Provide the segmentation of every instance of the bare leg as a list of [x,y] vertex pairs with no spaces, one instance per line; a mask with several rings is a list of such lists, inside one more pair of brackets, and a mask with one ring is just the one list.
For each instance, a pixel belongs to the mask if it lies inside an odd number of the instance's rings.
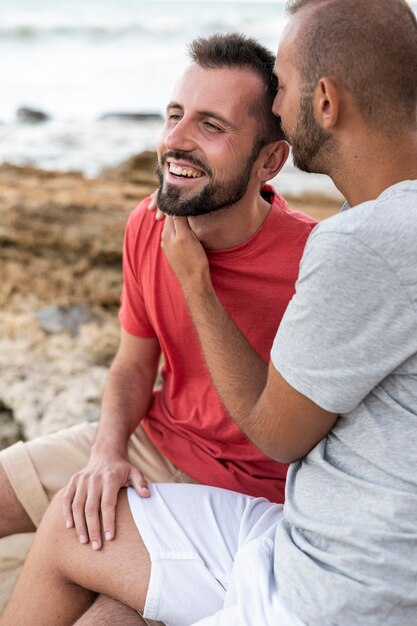
[[40,525],[32,548],[1,620],[0,625],[29,626],[70,626],[92,605],[98,592],[107,595],[139,611],[143,611],[150,575],[150,558],[131,516],[125,490],[120,493],[116,515],[117,538],[105,543],[102,550],[94,552],[89,545],[80,545],[73,529],[67,530],[63,524],[62,509],[62,493],[54,498]]
[[0,526],[0,537],[4,537],[12,534],[30,532],[34,531],[35,527],[28,515],[18,500],[4,470],[0,462],[0,499],[1,503]]
[[96,626],[99,624],[102,626],[108,625],[115,626],[146,626],[146,623],[135,610],[121,603],[106,596],[100,595],[89,610],[76,622],[74,626]]

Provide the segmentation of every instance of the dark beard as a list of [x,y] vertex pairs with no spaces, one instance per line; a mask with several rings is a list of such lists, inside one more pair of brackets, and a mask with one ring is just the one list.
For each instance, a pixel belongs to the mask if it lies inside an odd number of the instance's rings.
[[[238,177],[224,183],[220,184],[210,180],[212,175],[210,168],[187,153],[178,151],[165,153],[162,158],[156,170],[160,183],[157,199],[158,208],[168,215],[192,217],[208,214],[231,206],[240,201],[245,194],[248,186],[253,165],[259,154],[259,149],[256,147],[248,159],[243,163]],[[209,181],[200,193],[181,199],[182,189],[173,185],[163,185],[163,166],[168,157],[177,160],[184,160],[199,167],[209,176]]]
[[311,100],[311,96],[303,96],[300,102],[300,111],[296,126],[294,130],[291,134],[286,134],[292,149],[292,157],[295,166],[303,172],[326,173],[328,172],[323,170],[324,166],[320,153],[324,144],[331,138],[330,134],[319,126],[314,117]]

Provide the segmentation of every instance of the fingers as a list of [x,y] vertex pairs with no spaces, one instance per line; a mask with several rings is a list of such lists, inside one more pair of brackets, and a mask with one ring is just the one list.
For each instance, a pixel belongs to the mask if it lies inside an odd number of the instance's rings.
[[170,216],[166,216],[166,217],[163,230],[161,240],[161,244],[163,248],[168,242],[174,238],[175,238],[175,227],[173,218]]
[[89,538],[84,513],[85,505],[87,497],[87,491],[84,478],[76,475],[71,479],[67,488],[64,494],[63,502],[64,514],[67,528],[75,527],[76,532],[79,539],[80,543],[84,544],[89,542]]
[[99,550],[102,546],[102,530],[106,539],[112,539],[115,534],[115,509],[118,492],[122,486],[116,476],[107,476],[104,481],[99,477],[92,477],[87,474],[80,474],[72,478],[64,494],[63,501],[64,516],[67,529],[74,527],[81,544],[91,543],[91,547],[95,550]]
[[164,219],[165,215],[162,211],[158,208],[157,203],[158,190],[155,190],[150,196],[150,201],[147,207],[149,211],[155,211],[155,220],[158,221]]
[[118,494],[118,490],[116,490],[109,485],[105,485],[103,492],[101,503],[102,522],[102,526],[105,539],[109,541],[113,539],[115,535],[115,512]]
[[73,476],[64,492],[63,499],[63,513],[66,527],[70,528],[74,527],[74,520],[72,512],[72,503],[75,495],[76,487],[75,476]]
[[191,229],[189,225],[189,223],[187,217],[174,217],[171,219],[173,219],[175,230],[177,235],[187,234],[191,234],[190,233],[194,236],[194,234]]
[[132,486],[141,497],[149,497],[150,493],[146,479],[140,471],[129,463],[124,462],[115,472],[108,469],[99,474],[91,474],[87,471],[81,472],[72,477],[63,495],[63,511],[65,522],[67,528],[75,528],[80,543],[84,544],[91,543],[91,547],[95,550],[100,550],[103,544],[103,537],[108,541],[115,537],[115,513],[118,495],[122,487]]
[[131,473],[131,486],[133,487],[140,497],[150,497],[150,492],[148,488],[148,484],[145,478],[141,472],[134,468]]
[[[97,550],[101,549],[102,545],[102,541],[100,517],[102,493],[100,488],[94,487],[88,490],[83,511],[81,506],[78,510],[76,501],[72,505],[76,507],[76,511],[74,514],[76,527],[79,532],[80,542],[83,543],[90,541],[92,549]],[[86,529],[86,535],[82,534],[83,529]],[[87,540],[82,539],[85,535]]]
[[149,211],[153,211],[157,209],[157,198],[158,190],[155,190],[154,192],[150,194],[150,201],[147,208],[148,208]]
[[162,244],[165,244],[172,240],[183,235],[188,235],[191,233],[195,238],[195,236],[190,227],[188,221],[186,217],[179,217],[165,216],[165,222],[162,234]]

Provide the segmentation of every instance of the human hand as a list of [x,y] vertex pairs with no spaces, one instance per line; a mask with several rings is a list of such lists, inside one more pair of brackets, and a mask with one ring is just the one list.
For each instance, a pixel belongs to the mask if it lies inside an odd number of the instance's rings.
[[102,533],[107,541],[115,537],[115,509],[120,488],[132,486],[142,498],[150,496],[146,480],[141,472],[131,464],[129,460],[119,455],[96,455],[92,456],[88,464],[84,469],[73,476],[64,492],[63,503],[64,518],[67,528],[75,527],[80,543],[85,544],[90,542],[94,551],[102,548]]
[[186,294],[188,285],[192,290],[198,284],[206,282],[211,283],[210,273],[208,260],[203,246],[190,227],[186,217],[176,217],[166,216],[164,227],[162,234],[161,246],[170,265],[182,286]]
[[147,207],[149,211],[155,211],[155,220],[159,221],[165,218],[165,214],[158,208],[157,203],[157,198],[158,190],[156,190],[151,194],[151,198],[150,202]]

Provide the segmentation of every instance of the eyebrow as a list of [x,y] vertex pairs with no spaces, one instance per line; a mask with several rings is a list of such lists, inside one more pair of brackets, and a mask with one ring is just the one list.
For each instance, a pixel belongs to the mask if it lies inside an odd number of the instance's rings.
[[[218,114],[212,111],[202,110],[197,112],[202,116],[210,117],[217,120],[222,123],[230,129],[233,130],[237,130],[238,127],[225,118]],[[167,113],[171,109],[179,109],[184,112],[184,108],[181,104],[171,101],[167,106]]]

